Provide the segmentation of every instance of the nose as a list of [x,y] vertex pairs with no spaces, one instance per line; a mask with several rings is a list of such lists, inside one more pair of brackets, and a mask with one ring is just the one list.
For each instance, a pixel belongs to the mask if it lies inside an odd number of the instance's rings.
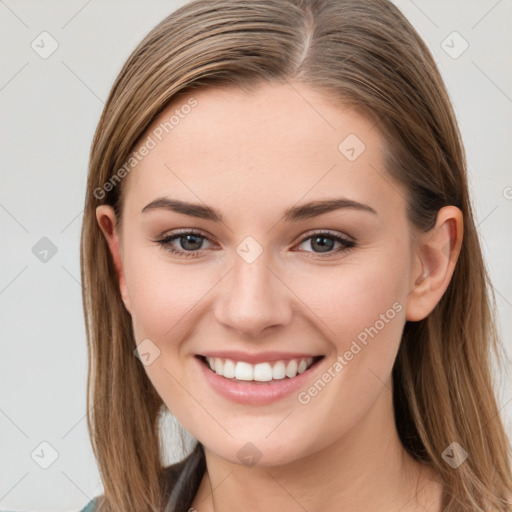
[[233,269],[223,281],[223,287],[216,302],[215,313],[217,321],[227,327],[236,331],[238,335],[252,338],[265,336],[266,331],[274,327],[287,325],[291,320],[293,312],[292,308],[293,294],[282,280],[269,266],[269,262],[264,253],[254,261],[249,263],[236,256]]

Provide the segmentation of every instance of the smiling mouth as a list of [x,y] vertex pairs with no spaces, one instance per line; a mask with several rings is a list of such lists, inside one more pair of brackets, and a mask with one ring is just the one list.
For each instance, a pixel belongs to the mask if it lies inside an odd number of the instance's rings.
[[196,355],[209,370],[226,379],[234,381],[249,382],[267,382],[293,379],[297,376],[307,371],[325,357],[321,355],[313,357],[288,359],[269,362],[264,362],[253,364],[243,361],[238,361],[226,358],[209,357]]

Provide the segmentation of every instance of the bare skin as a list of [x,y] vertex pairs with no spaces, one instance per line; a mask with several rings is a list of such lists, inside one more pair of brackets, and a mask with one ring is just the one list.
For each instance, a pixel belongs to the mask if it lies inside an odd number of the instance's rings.
[[[193,92],[197,105],[150,151],[125,180],[124,220],[119,230],[112,207],[98,206],[97,220],[108,242],[118,274],[121,294],[132,319],[137,344],[148,338],[160,353],[145,370],[159,394],[180,423],[204,445],[208,469],[192,506],[199,512],[257,511],[441,511],[441,484],[431,470],[413,460],[403,449],[394,424],[391,373],[405,322],[424,319],[440,300],[451,279],[462,239],[462,214],[452,205],[439,210],[436,226],[428,233],[418,232],[406,219],[407,191],[385,172],[382,151],[385,141],[371,122],[302,84],[264,85],[251,94],[231,89],[212,89]],[[265,405],[233,402],[213,389],[198,369],[197,355],[212,350],[236,350],[252,354],[275,351],[323,356],[300,391]],[[161,208],[142,209],[161,196],[213,207],[223,215],[221,223]],[[310,202],[343,197],[371,208],[347,207],[292,221],[284,217],[284,210]],[[364,144],[364,150],[352,161],[339,145],[352,133]],[[263,251],[250,264],[236,250],[250,236]],[[243,463],[238,454],[250,442],[259,454],[250,466]],[[148,131],[147,136],[188,99],[175,100]],[[330,373],[329,383],[318,393],[309,391],[313,383]],[[188,228],[196,231],[195,250],[182,238]],[[157,241],[180,230],[182,236],[162,245]],[[327,238],[328,251],[317,245],[318,233]],[[335,235],[356,242],[353,247],[328,237]],[[187,257],[169,252],[169,247],[196,255]],[[359,341],[369,327],[375,328],[364,344]],[[341,371],[332,370],[341,356],[345,362]]]

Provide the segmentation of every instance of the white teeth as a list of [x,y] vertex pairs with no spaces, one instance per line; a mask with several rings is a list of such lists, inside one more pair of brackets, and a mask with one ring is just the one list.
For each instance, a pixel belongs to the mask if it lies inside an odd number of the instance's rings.
[[[301,374],[306,370],[308,366],[307,362],[304,359],[300,361],[297,372],[300,374]],[[216,371],[218,367],[216,362],[216,364]]]
[[273,371],[271,365],[268,363],[259,363],[254,366],[254,374],[253,376],[254,380],[262,382],[272,380],[273,376]]
[[286,368],[286,375],[288,378],[292,378],[296,376],[297,374],[298,365],[297,360],[293,359],[288,363],[288,364]]
[[274,366],[272,369],[272,375],[273,379],[278,380],[284,379],[286,375],[285,374],[285,366],[283,361],[278,361]]
[[219,375],[223,376],[223,363],[221,359],[219,358],[215,358],[215,372]]
[[291,379],[307,370],[313,362],[313,358],[293,359],[286,361],[281,360],[273,363],[269,362],[260,363],[253,365],[249,363],[241,361],[234,361],[230,359],[213,358],[207,357],[206,359],[211,369],[219,375],[229,379],[237,378],[237,380],[250,381],[267,382],[273,380],[281,380],[287,377]]
[[[235,378],[238,380],[242,380],[249,381],[253,380],[253,371],[254,373],[253,367],[251,364],[244,362],[240,361],[236,363],[235,372]],[[217,363],[216,366],[217,368]]]
[[230,360],[226,360],[224,364],[223,372],[223,376],[227,378],[234,378],[236,374],[234,361]]

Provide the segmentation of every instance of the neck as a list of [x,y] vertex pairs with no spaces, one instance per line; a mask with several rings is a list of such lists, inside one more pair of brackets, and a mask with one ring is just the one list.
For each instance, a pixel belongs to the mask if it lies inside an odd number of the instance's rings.
[[306,455],[285,465],[274,467],[248,467],[226,461],[205,448],[207,470],[193,504],[193,508],[200,512],[225,512],[238,509],[249,509],[253,512],[296,511],[310,510],[339,511],[367,510],[378,511],[399,510],[409,512],[420,509],[435,512],[440,510],[440,488],[431,470],[415,461],[406,453],[399,439],[393,417],[392,394],[386,386],[371,410],[348,432],[335,443],[322,451]]

